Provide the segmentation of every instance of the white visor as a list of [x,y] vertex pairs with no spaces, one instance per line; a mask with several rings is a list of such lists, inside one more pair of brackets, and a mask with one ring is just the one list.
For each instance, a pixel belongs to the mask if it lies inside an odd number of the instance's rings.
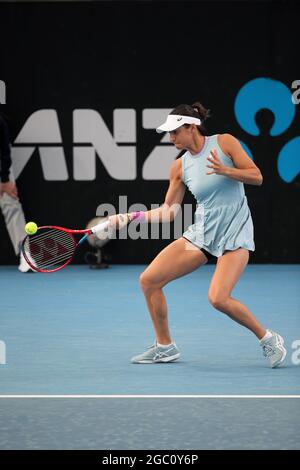
[[197,126],[201,125],[201,121],[200,119],[188,116],[176,115],[169,114],[166,121],[160,126],[156,129],[156,133],[168,132],[172,131],[180,127],[185,124],[196,124]]

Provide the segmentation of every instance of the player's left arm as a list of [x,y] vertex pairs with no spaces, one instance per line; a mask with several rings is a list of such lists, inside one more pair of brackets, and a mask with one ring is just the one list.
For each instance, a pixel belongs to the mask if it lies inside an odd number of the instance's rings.
[[216,150],[213,150],[208,158],[209,163],[208,167],[213,169],[214,171],[207,174],[222,174],[228,177],[242,182],[246,184],[257,185],[262,185],[263,177],[259,169],[245,151],[238,140],[233,136],[229,134],[222,134],[220,138],[219,144],[223,152],[233,160],[234,168],[223,165],[219,158]]

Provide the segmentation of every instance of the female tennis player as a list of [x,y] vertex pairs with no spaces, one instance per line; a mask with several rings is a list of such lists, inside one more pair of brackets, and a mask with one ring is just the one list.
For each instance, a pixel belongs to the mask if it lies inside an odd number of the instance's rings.
[[192,105],[179,105],[168,116],[165,122],[157,128],[157,132],[169,132],[170,140],[178,150],[187,150],[181,157],[174,161],[170,169],[170,180],[164,203],[161,207],[150,211],[118,215],[110,217],[111,225],[116,228],[135,219],[142,221],[166,221],[173,220],[183,199],[186,187],[191,191],[197,201],[194,224],[190,226],[183,236],[163,249],[142,274],[140,280],[141,285],[153,323],[156,336],[156,342],[143,353],[133,358],[132,363],[153,363],[174,361],[179,358],[180,352],[172,338],[169,330],[166,300],[162,288],[169,282],[195,270],[206,263],[211,256],[217,258],[216,267],[209,287],[208,298],[213,307],[225,314],[254,333],[260,342],[264,355],[268,358],[272,369],[282,363],[286,355],[283,338],[272,330],[265,329],[245,305],[230,295],[245,268],[249,259],[249,251],[254,251],[253,224],[244,189],[244,184],[261,185],[264,180],[259,169],[246,153],[236,138],[229,134],[223,134],[206,136],[203,123],[210,113],[198,102]]

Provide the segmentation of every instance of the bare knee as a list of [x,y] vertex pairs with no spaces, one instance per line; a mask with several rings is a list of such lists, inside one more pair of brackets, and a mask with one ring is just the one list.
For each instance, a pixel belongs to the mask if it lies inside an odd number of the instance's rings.
[[154,276],[152,276],[146,269],[140,276],[140,284],[141,288],[145,294],[152,292],[154,290],[159,287],[157,281]]
[[223,293],[219,292],[209,292],[208,295],[208,299],[212,306],[216,309],[222,311],[224,311],[226,307],[227,299],[228,301],[228,296]]

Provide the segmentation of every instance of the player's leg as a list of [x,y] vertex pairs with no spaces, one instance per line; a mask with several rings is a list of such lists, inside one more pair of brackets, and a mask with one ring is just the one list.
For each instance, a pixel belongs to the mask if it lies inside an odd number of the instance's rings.
[[14,199],[5,192],[0,199],[0,204],[3,215],[8,233],[15,251],[16,255],[18,255],[20,250],[20,243],[25,235],[24,231],[25,221],[24,215],[21,204],[18,199]]
[[247,264],[249,259],[249,251],[243,248],[236,249],[238,250],[224,252],[223,256],[218,258],[215,271],[212,278],[208,294],[209,301],[216,309],[221,311],[237,322],[249,329],[260,339],[266,334],[266,330],[254,316],[247,307],[237,300],[231,297],[231,292],[239,279]]
[[24,229],[25,223],[25,219],[23,211],[22,206],[19,200],[12,197],[5,192],[0,198],[0,207],[2,211],[8,233],[16,255],[18,256],[20,253],[20,258],[19,271],[24,272],[31,271],[30,267],[29,267],[24,258],[20,252],[20,248],[21,242],[25,236]]
[[237,300],[231,297],[231,292],[241,275],[248,262],[249,256],[248,250],[241,248],[234,251],[228,251],[222,256],[218,258],[216,269],[211,282],[208,295],[210,301],[215,308],[225,313],[231,318],[253,332],[258,338],[263,349],[263,353],[268,359],[272,368],[279,366],[284,360],[286,356],[286,351],[283,338],[277,333],[271,330],[266,330],[254,316],[247,307]]
[[180,238],[172,243],[162,250],[147,268],[140,276],[140,282],[151,316],[155,331],[157,342],[161,344],[170,344],[172,341],[168,325],[168,321],[167,306],[164,294],[162,288],[171,281],[187,274],[193,271],[203,264],[207,262],[206,256],[196,247],[184,238]]

